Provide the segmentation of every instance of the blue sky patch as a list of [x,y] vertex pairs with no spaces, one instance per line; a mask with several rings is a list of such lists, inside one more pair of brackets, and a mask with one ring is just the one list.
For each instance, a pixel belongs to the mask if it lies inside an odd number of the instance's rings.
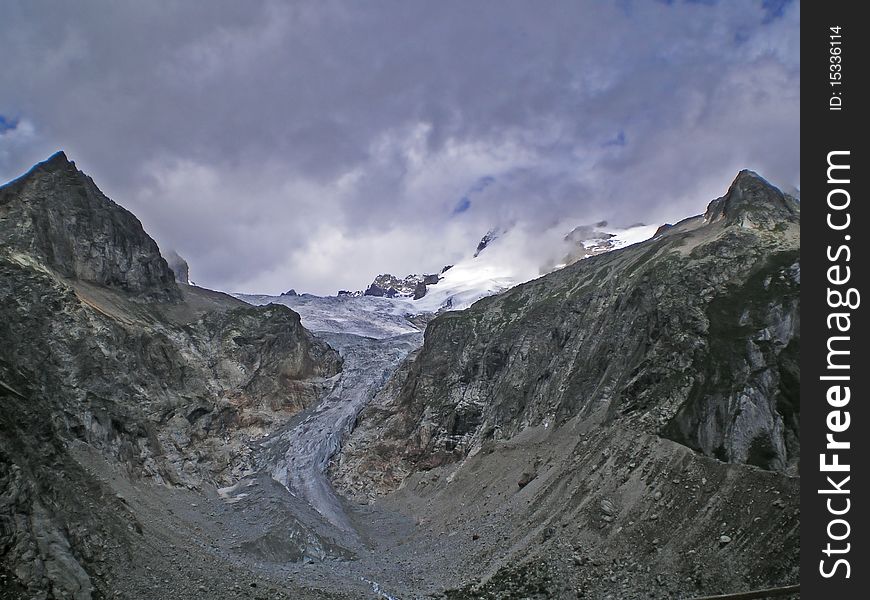
[[471,207],[472,203],[470,199],[466,196],[464,196],[458,202],[453,210],[452,214],[457,215],[462,213],[466,211]]
[[748,41],[751,37],[750,32],[745,29],[738,29],[734,34],[733,38],[736,45],[741,45]]
[[483,192],[484,190],[495,182],[495,178],[488,175],[482,177],[477,180],[469,187],[467,191],[460,199],[455,206],[451,214],[453,216],[461,214],[465,212],[471,208],[472,204],[471,196]]
[[762,8],[765,12],[765,16],[763,20],[763,23],[767,24],[783,16],[786,8],[791,4],[793,0],[762,0]]
[[616,136],[604,142],[603,147],[622,147],[626,145],[626,139],[625,132],[621,129]]
[[469,193],[477,193],[481,192],[485,189],[490,185],[495,182],[495,178],[491,176],[484,176],[479,179],[473,184],[469,190]]
[[0,136],[8,131],[16,129],[19,123],[19,119],[11,118],[4,115],[0,114]]

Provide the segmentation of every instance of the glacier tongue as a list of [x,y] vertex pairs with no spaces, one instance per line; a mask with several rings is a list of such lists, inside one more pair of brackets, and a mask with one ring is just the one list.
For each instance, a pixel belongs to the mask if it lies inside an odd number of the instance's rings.
[[280,296],[236,294],[237,298],[254,305],[262,305],[271,303],[282,304],[291,308],[299,314],[304,327],[312,331],[350,334],[377,339],[383,339],[421,331],[409,318],[415,314],[413,310],[413,301],[407,299],[366,296],[328,296],[324,297],[307,294],[294,296],[284,295]]

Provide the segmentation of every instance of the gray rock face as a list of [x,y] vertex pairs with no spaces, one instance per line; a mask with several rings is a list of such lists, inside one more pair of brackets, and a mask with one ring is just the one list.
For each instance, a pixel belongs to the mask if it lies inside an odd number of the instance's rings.
[[[204,479],[219,481],[244,468],[244,457],[236,455],[230,438],[261,435],[276,423],[315,401],[326,385],[324,380],[338,372],[342,361],[334,351],[303,328],[296,313],[284,306],[246,307],[227,298],[223,309],[194,313],[182,323],[156,305],[145,310],[121,296],[102,294],[92,288],[72,288],[31,264],[0,255],[0,295],[3,299],[1,338],[25,340],[14,347],[0,350],[0,359],[7,372],[25,373],[39,392],[52,400],[55,411],[66,415],[62,433],[85,442],[144,475],[173,483],[194,484]],[[195,447],[200,457],[189,456]]]
[[393,287],[386,289],[374,283],[373,283],[364,291],[363,295],[367,296],[382,297],[395,297],[398,293]]
[[[34,590],[43,589],[43,572],[51,585],[78,597],[88,588],[81,581],[81,568],[90,568],[101,550],[89,550],[100,535],[117,541],[130,538],[125,522],[116,525],[114,533],[102,533],[104,526],[86,521],[103,513],[65,507],[76,500],[70,497],[93,485],[69,457],[68,444],[83,443],[136,477],[176,486],[197,487],[208,481],[222,486],[252,470],[251,442],[267,434],[323,395],[342,362],[334,351],[302,328],[297,314],[283,306],[234,308],[235,302],[227,301],[223,311],[206,313],[185,323],[175,321],[158,306],[133,303],[121,296],[98,295],[90,289],[74,289],[37,264],[0,253],[0,339],[7,341],[0,350],[0,393],[4,407],[0,430],[0,479],[15,477],[19,483],[9,488],[12,498],[0,497],[0,521],[9,524],[0,531],[5,563],[16,565],[22,581]],[[38,500],[45,497],[60,498],[50,514],[36,523]],[[84,532],[66,548],[59,532],[73,526]],[[22,441],[35,438],[40,446],[22,454]],[[33,537],[43,524],[47,530],[44,543]]]
[[[726,196],[712,202],[706,216],[687,219],[648,241],[581,261],[562,270],[476,303],[466,311],[444,313],[428,325],[422,350],[392,381],[393,394],[383,393],[362,414],[335,477],[351,487],[366,486],[354,474],[378,471],[396,473],[391,482],[371,482],[387,490],[409,473],[461,460],[479,451],[490,440],[507,439],[532,426],[558,427],[571,418],[602,419],[603,426],[628,428],[674,440],[720,460],[794,473],[799,459],[798,351],[799,337],[799,205],[751,172],[740,172]],[[379,452],[374,457],[364,449],[376,443]]]
[[[414,274],[407,275],[405,278],[399,278],[391,274],[381,274],[376,277],[363,294],[368,296],[387,297],[413,297],[417,292],[420,284],[427,280],[431,282],[431,276],[427,275],[421,276]],[[437,283],[437,276],[435,276],[435,283]]]
[[5,247],[17,250],[38,259],[60,275],[119,289],[134,294],[143,299],[178,301],[181,297],[173,273],[161,255],[155,241],[145,233],[138,219],[131,213],[108,199],[86,175],[76,169],[63,152],[58,152],[46,161],[37,165],[22,177],[0,188],[0,235]]
[[711,223],[721,222],[765,229],[776,229],[784,224],[799,218],[799,203],[793,198],[784,194],[753,171],[743,170],[738,175],[726,195],[713,201],[709,206],[704,216],[706,222]]
[[424,297],[427,292],[427,284],[421,280],[416,286],[413,295],[413,300],[417,300]]
[[416,274],[409,274],[403,280],[390,274],[380,274],[361,295],[367,296],[386,297],[390,298],[399,297],[410,297],[416,300],[425,296],[429,285],[436,285],[440,279],[438,274],[425,274],[421,276]]
[[0,444],[0,556],[30,596],[91,598],[105,582],[93,578],[108,547],[123,554],[134,547],[138,526],[132,513],[105,500],[101,486],[82,468],[73,455],[77,448],[93,452],[134,478],[189,488],[227,484],[252,470],[251,444],[324,396],[343,361],[333,349],[303,328],[298,314],[283,305],[252,307],[226,295],[189,286],[178,288],[156,245],[131,214],[107,199],[62,156],[57,156],[1,190],[0,208],[3,245],[0,249]]

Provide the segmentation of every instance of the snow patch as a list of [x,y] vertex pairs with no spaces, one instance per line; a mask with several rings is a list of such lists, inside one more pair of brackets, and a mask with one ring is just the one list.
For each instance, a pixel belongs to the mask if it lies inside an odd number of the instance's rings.
[[[274,296],[250,294],[234,294],[238,298],[253,305],[282,304],[299,313],[304,326],[311,331],[345,333],[380,339],[416,332],[421,328],[411,320],[418,315],[453,310],[463,310],[482,298],[493,295],[568,265],[564,256],[577,248],[576,242],[569,242],[564,232],[572,229],[562,223],[543,233],[532,233],[518,227],[491,238],[485,250],[458,262],[442,274],[437,284],[428,284],[426,295],[417,300],[406,297],[380,297],[351,294],[323,297],[307,294]],[[586,253],[594,255],[629,246],[653,238],[658,226],[639,225],[622,229],[607,228],[603,237],[581,241]]]

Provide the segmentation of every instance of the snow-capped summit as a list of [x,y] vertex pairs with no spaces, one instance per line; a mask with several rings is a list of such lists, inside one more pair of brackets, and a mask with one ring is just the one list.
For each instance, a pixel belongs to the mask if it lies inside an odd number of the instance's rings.
[[253,304],[279,303],[291,307],[300,314],[304,326],[315,331],[343,332],[380,338],[418,331],[427,322],[425,315],[450,310],[463,310],[480,299],[500,292],[583,259],[639,242],[654,236],[658,226],[637,225],[626,228],[611,228],[603,221],[591,225],[559,224],[544,232],[527,230],[521,227],[489,230],[475,250],[462,260],[444,267],[439,274],[420,275],[414,274],[401,278],[388,274],[379,274],[365,291],[340,291],[337,296],[321,297],[308,294],[284,294],[277,296],[238,294],[238,298]]
[[427,294],[411,303],[416,313],[464,309],[478,300],[586,258],[648,239],[656,232],[657,226],[637,225],[627,228],[608,228],[604,221],[591,225],[578,226],[570,229],[559,225],[545,232],[532,232],[519,228],[504,230],[491,229],[484,237],[473,255],[457,263],[443,273],[436,285],[427,286]]

